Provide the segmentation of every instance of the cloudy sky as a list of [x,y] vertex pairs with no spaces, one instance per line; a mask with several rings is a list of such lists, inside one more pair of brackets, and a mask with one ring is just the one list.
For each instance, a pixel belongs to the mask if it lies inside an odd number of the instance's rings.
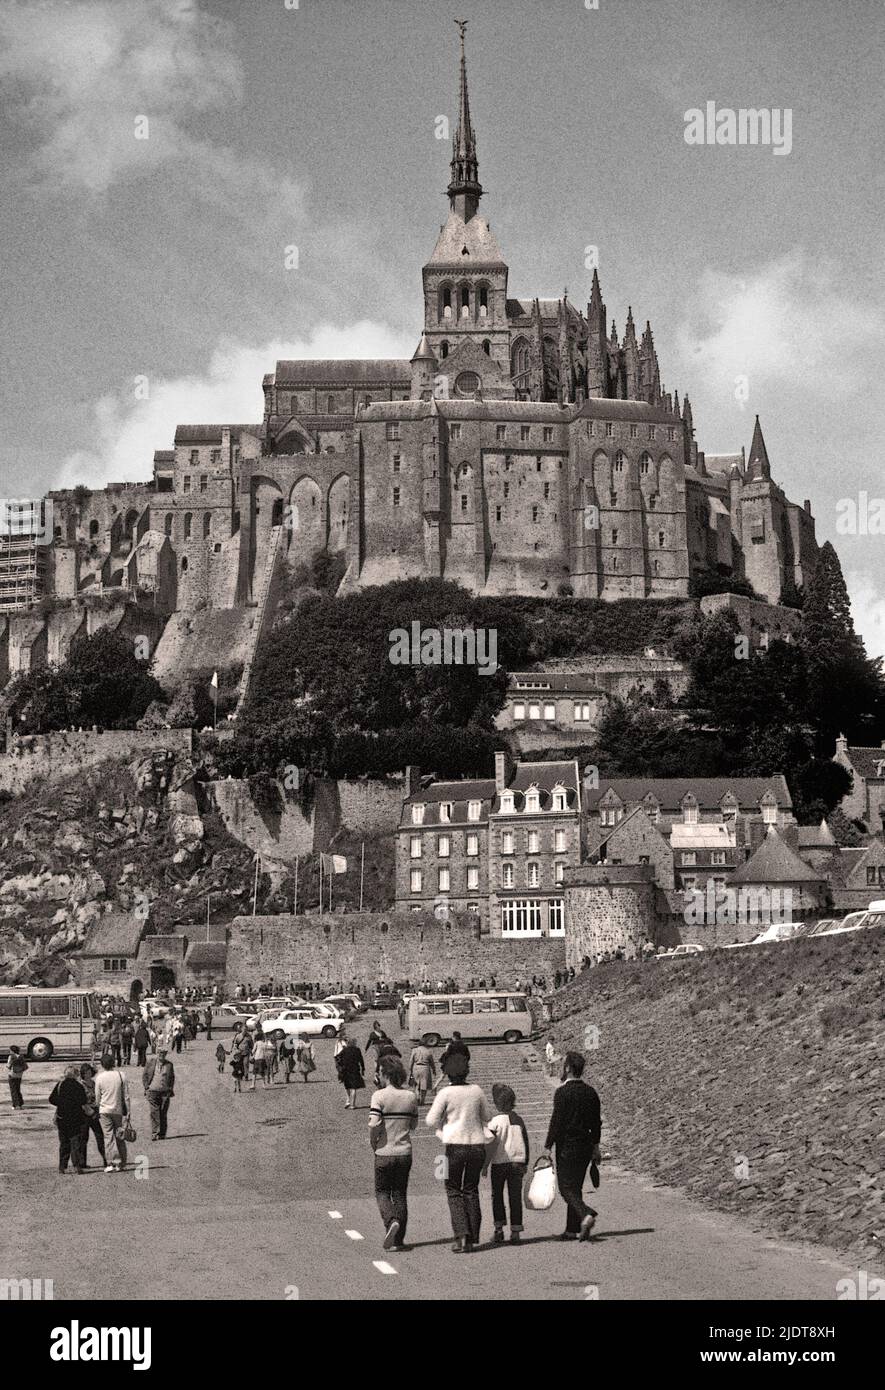
[[[445,7],[413,0],[79,0],[0,0],[0,139],[3,151],[0,481],[4,495],[30,495],[55,486],[149,477],[153,448],[170,446],[175,423],[261,419],[261,377],[277,357],[411,355],[421,327],[421,269],[445,215],[449,146],[437,138],[440,116],[456,116],[457,32]],[[855,617],[871,652],[885,653],[885,536],[837,533],[840,499],[885,496],[881,431],[885,349],[882,250],[885,6],[877,0],[597,0],[453,0],[451,15],[467,16],[471,95],[487,214],[508,260],[513,294],[568,295],[583,306],[590,290],[584,250],[597,246],[604,298],[621,332],[629,303],[639,326],[651,319],[666,386],[690,392],[700,447],[718,453],[748,445],[759,412],[776,477],[794,500],[811,499],[820,537],[835,539],[852,592]],[[791,109],[793,150],[685,144],[685,112],[715,106]]]

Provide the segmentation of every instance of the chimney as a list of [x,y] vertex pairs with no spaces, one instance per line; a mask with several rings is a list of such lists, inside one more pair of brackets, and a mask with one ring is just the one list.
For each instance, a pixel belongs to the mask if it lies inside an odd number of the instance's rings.
[[229,426],[223,426],[222,431],[221,454],[221,461],[224,468],[228,470],[230,469],[232,459],[231,444],[231,432]]
[[848,740],[844,734],[840,734],[836,740],[836,750],[837,754],[847,754],[848,750]]
[[506,789],[513,773],[513,763],[509,752],[505,750],[495,752],[495,772],[496,792],[499,794]]
[[417,795],[421,789],[421,770],[419,766],[415,765],[407,765],[405,772],[405,799],[410,799],[413,795]]

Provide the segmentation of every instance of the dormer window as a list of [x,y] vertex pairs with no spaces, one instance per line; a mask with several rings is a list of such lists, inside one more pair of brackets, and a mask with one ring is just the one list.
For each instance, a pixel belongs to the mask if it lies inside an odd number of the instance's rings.
[[420,825],[424,823],[425,805],[422,803],[414,803],[411,809],[412,825]]
[[555,788],[552,794],[552,810],[561,812],[567,810],[567,801],[565,789],[560,788]]
[[688,796],[684,800],[682,804],[684,824],[697,824],[699,820],[699,812],[697,800],[692,796]]
[[763,801],[761,806],[763,823],[767,825],[777,825],[778,813],[777,805],[774,799],[766,797]]
[[441,802],[439,809],[441,823],[450,823],[452,818],[452,803],[446,802]]
[[500,798],[500,812],[506,814],[512,814],[514,811],[514,800],[512,792],[503,792]]
[[540,809],[540,801],[538,789],[533,787],[527,791],[525,799],[525,811],[528,813],[537,813]]
[[468,821],[479,821],[481,817],[481,811],[482,805],[481,801],[475,800],[471,800],[468,804]]

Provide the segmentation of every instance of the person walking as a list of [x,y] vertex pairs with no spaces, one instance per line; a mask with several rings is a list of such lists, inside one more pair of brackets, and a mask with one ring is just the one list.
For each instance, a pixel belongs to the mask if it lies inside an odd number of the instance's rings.
[[362,1053],[354,1040],[349,1039],[344,1047],[338,1054],[335,1059],[339,1080],[346,1090],[345,1108],[357,1108],[356,1098],[358,1091],[365,1088],[364,1075],[365,1064]]
[[15,1110],[25,1108],[21,1090],[24,1073],[29,1066],[18,1045],[10,1045],[7,1061],[7,1078],[10,1092],[12,1108]]
[[419,1106],[424,1104],[427,1093],[432,1087],[436,1074],[436,1064],[432,1051],[421,1042],[412,1049],[409,1060],[409,1080],[415,1086]]
[[101,1062],[101,1068],[94,1082],[100,1122],[104,1137],[106,1154],[105,1173],[125,1170],[127,1159],[126,1143],[119,1133],[130,1112],[130,1101],[128,1085],[122,1073],[116,1069],[110,1056],[104,1055]]
[[289,1084],[295,1064],[295,1054],[297,1043],[294,1035],[288,1035],[283,1038],[280,1047],[280,1061],[285,1079],[285,1084]]
[[146,1065],[147,1052],[150,1042],[150,1033],[143,1019],[136,1028],[133,1037],[133,1042],[136,1052],[136,1065],[142,1068]]
[[245,1064],[243,1056],[239,1051],[234,1050],[231,1059],[231,1073],[234,1083],[233,1087],[234,1093],[242,1093],[242,1084],[245,1074]]
[[207,1041],[211,1041],[212,1037],[212,1029],[213,1013],[211,1005],[207,1004],[204,1010],[204,1020],[206,1032],[206,1037]]
[[77,1066],[69,1066],[64,1069],[63,1079],[56,1083],[49,1097],[49,1103],[56,1108],[55,1123],[58,1131],[59,1153],[59,1173],[67,1173],[69,1160],[78,1175],[85,1172],[81,1135],[84,1118],[84,1107],[86,1103],[86,1093],[80,1082]]
[[126,1018],[121,1025],[121,1041],[122,1065],[131,1065],[134,1034],[135,1030],[132,1021]]
[[588,1166],[599,1161],[599,1142],[601,1135],[601,1112],[598,1093],[583,1080],[585,1057],[579,1052],[569,1051],[564,1056],[561,1077],[562,1083],[555,1093],[551,1119],[545,1143],[545,1153],[549,1156],[551,1149],[556,1148],[556,1172],[559,1191],[567,1207],[566,1228],[559,1238],[563,1240],[589,1240],[598,1213],[583,1200],[583,1188]]
[[149,1106],[152,1142],[165,1139],[167,1134],[168,1112],[174,1093],[175,1077],[173,1064],[168,1059],[166,1049],[160,1048],[155,1056],[147,1063],[143,1073],[144,1092]]
[[310,1074],[316,1070],[316,1061],[313,1047],[307,1034],[300,1034],[295,1056],[295,1062],[297,1069],[302,1076],[303,1082],[307,1082]]
[[223,1073],[227,1056],[227,1053],[222,1042],[219,1041],[216,1048],[215,1053],[217,1064],[217,1069],[219,1073]]
[[485,1160],[486,1147],[494,1137],[489,1127],[492,1111],[480,1086],[468,1082],[469,1066],[467,1058],[460,1054],[448,1059],[448,1075],[450,1084],[438,1092],[426,1116],[426,1124],[435,1130],[445,1146],[446,1168],[445,1186],[455,1241],[451,1248],[454,1253],[470,1253],[479,1241],[481,1221],[479,1182]]
[[114,1014],[111,1024],[108,1037],[109,1049],[115,1066],[120,1066],[122,1063],[122,1033],[120,1021],[118,1016]]
[[375,1195],[385,1231],[383,1246],[385,1250],[403,1250],[408,1219],[407,1192],[412,1162],[412,1132],[418,1125],[418,1103],[415,1094],[406,1087],[406,1073],[400,1058],[388,1055],[378,1064],[382,1086],[371,1095],[369,1117],[369,1136],[374,1155]]
[[497,1112],[488,1125],[494,1136],[494,1144],[487,1152],[483,1173],[490,1169],[494,1230],[493,1239],[494,1243],[503,1243],[507,1213],[505,1205],[505,1189],[509,1200],[511,1243],[520,1243],[523,1226],[522,1188],[529,1159],[529,1137],[524,1121],[515,1109],[516,1095],[509,1085],[496,1083],[491,1090]]
[[92,1131],[103,1167],[106,1162],[104,1137],[98,1115],[94,1080],[96,1073],[95,1068],[87,1062],[80,1067],[80,1080],[86,1094],[86,1101],[81,1132],[82,1159],[84,1168],[88,1168],[88,1137]]
[[252,1063],[250,1089],[255,1091],[257,1078],[261,1077],[264,1085],[267,1086],[267,1070],[266,1061],[268,1044],[263,1035],[259,1032],[252,1047],[251,1058]]

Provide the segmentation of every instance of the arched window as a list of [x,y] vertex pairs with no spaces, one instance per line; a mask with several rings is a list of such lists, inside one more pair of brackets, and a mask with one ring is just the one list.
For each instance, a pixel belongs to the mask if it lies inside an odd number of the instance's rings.
[[645,451],[640,458],[640,473],[643,475],[647,475],[650,470],[652,461],[650,455]]
[[452,318],[452,291],[450,285],[445,285],[441,287],[440,296],[440,319],[449,320]]
[[164,522],[164,532],[167,537],[171,537],[173,530],[173,514],[170,513],[165,515]]
[[619,473],[623,472],[627,462],[627,457],[623,451],[619,450],[616,454],[615,463],[615,471]]
[[203,516],[203,538],[208,539],[211,534],[211,513],[205,512]]
[[482,348],[484,353],[490,356],[491,346],[490,340],[484,339],[482,343]]
[[463,284],[459,289],[459,315],[461,319],[469,319],[470,315],[470,290],[469,285]]
[[447,340],[443,340],[440,345],[441,358],[443,359],[447,358],[449,351],[449,344]]
[[98,536],[99,530],[99,524],[97,520],[94,519],[89,522],[89,536],[91,540]]
[[488,317],[488,286],[483,285],[479,287],[479,317],[484,318]]
[[514,381],[527,386],[527,380],[530,363],[530,356],[528,342],[524,339],[518,339],[513,346],[511,361],[511,373]]
[[184,518],[184,539],[187,540],[191,538],[192,530],[192,513],[185,513]]

